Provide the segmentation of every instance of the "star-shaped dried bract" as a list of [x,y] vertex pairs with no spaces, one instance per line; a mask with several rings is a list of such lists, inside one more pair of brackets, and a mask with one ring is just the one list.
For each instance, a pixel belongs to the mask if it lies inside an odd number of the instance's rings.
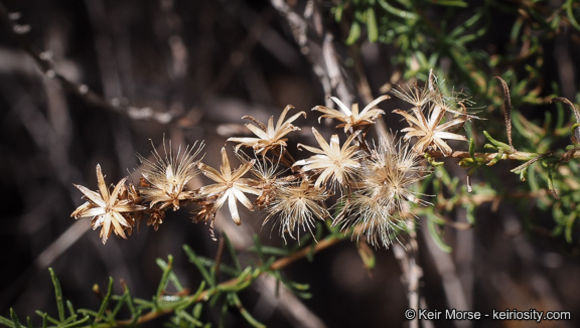
[[83,194],[87,201],[76,209],[70,216],[76,219],[86,217],[93,217],[91,224],[93,231],[101,226],[100,237],[104,245],[112,232],[126,240],[125,230],[131,230],[135,220],[131,217],[130,213],[144,210],[145,207],[134,203],[131,199],[119,199],[125,190],[125,182],[127,178],[123,178],[117,184],[111,193],[106,184],[99,164],[97,164],[96,170],[99,192],[93,191],[81,185],[75,185]]
[[286,120],[284,119],[289,110],[295,108],[292,106],[287,104],[277,121],[276,126],[274,126],[274,117],[272,116],[269,118],[267,126],[257,120],[251,116],[245,116],[241,119],[249,119],[252,123],[244,124],[256,137],[233,137],[226,139],[229,141],[238,143],[235,148],[236,152],[241,146],[251,147],[256,154],[264,154],[268,151],[275,148],[282,149],[287,146],[286,142],[288,139],[284,137],[291,132],[299,130],[301,129],[291,124],[302,115],[306,118],[306,114],[303,110],[297,113]]
[[335,127],[338,128],[344,127],[344,132],[352,133],[356,130],[360,130],[370,125],[374,124],[377,119],[382,115],[384,115],[384,111],[375,107],[381,102],[391,97],[387,95],[383,95],[371,101],[360,113],[358,103],[353,104],[350,110],[342,101],[335,97],[331,97],[331,100],[337,104],[341,111],[323,106],[316,106],[311,110],[323,113],[318,119],[319,123],[322,118],[330,118],[342,122]]
[[222,163],[219,171],[205,164],[200,163],[199,167],[203,174],[212,180],[217,183],[200,188],[200,198],[206,198],[217,197],[214,204],[214,214],[227,200],[229,210],[233,221],[239,225],[241,222],[237,206],[238,201],[248,209],[253,211],[254,207],[245,194],[246,193],[255,195],[259,195],[260,191],[254,187],[255,183],[252,179],[246,178],[242,178],[251,168],[255,164],[253,160],[242,164],[236,169],[232,171],[226,149],[222,146],[221,151]]
[[163,157],[153,146],[152,154],[155,160],[149,160],[141,156],[139,158],[144,167],[142,175],[146,182],[140,190],[146,200],[150,202],[151,209],[159,203],[158,209],[162,210],[172,205],[173,211],[178,210],[182,201],[193,199],[193,192],[187,190],[186,186],[189,181],[199,173],[197,166],[200,159],[198,158],[204,146],[204,142],[196,142],[191,146],[187,146],[184,151],[180,146],[175,154],[169,141],[168,150],[164,141],[163,146],[164,153]]
[[451,140],[468,141],[465,136],[447,131],[462,125],[466,121],[467,117],[463,116],[458,117],[441,124],[446,112],[440,104],[436,103],[427,109],[428,113],[428,118],[424,113],[425,110],[414,107],[412,110],[412,114],[406,111],[396,109],[394,112],[404,117],[410,127],[400,130],[405,133],[404,139],[407,140],[415,137],[418,138],[414,146],[415,151],[422,153],[430,147],[441,151],[446,156],[452,153],[451,147],[443,140]]
[[358,133],[351,134],[341,147],[338,135],[331,135],[330,144],[325,140],[315,128],[311,129],[320,147],[319,149],[308,145],[298,144],[298,148],[303,148],[311,152],[317,154],[305,159],[294,162],[294,166],[302,166],[302,171],[307,172],[311,171],[319,175],[315,183],[315,187],[319,188],[329,180],[343,187],[348,187],[350,183],[356,175],[360,165],[359,161],[362,156],[359,145],[351,145],[355,137],[357,137]]

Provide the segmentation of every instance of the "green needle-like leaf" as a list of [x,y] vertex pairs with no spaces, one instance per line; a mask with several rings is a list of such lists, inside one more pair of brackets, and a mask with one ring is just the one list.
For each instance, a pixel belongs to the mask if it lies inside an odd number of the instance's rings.
[[105,313],[106,308],[107,309],[112,292],[113,284],[113,278],[109,276],[107,291],[102,301],[94,321],[95,323],[101,320],[101,319]]
[[49,271],[51,279],[54,289],[57,306],[58,315],[61,322],[65,320],[65,316],[64,305],[61,286],[59,281],[53,269],[49,267]]

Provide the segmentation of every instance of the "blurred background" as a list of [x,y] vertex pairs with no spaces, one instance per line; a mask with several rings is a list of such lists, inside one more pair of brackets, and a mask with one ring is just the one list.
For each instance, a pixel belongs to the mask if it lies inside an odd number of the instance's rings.
[[[144,225],[126,241],[113,237],[103,246],[96,232],[89,232],[89,220],[74,221],[69,214],[83,202],[73,183],[96,189],[95,164],[100,163],[109,183],[128,175],[138,182],[137,152],[145,156],[166,137],[175,145],[207,141],[205,162],[215,166],[219,162],[218,151],[228,137],[245,133],[240,117],[249,114],[263,121],[289,104],[309,113],[308,118],[297,122],[301,126],[319,125],[309,109],[328,102],[329,94],[352,95],[352,100],[364,103],[405,79],[425,77],[420,56],[407,62],[394,59],[408,49],[395,41],[369,42],[364,31],[359,39],[352,40],[352,27],[336,20],[336,9],[347,1],[292,1],[70,0],[57,1],[15,0],[2,2],[3,28],[0,33],[0,190],[3,207],[0,216],[0,314],[7,316],[11,306],[21,315],[33,315],[38,308],[55,314],[54,297],[47,268],[52,266],[62,282],[64,295],[78,307],[96,307],[100,300],[90,291],[94,283],[104,286],[109,276],[125,281],[136,296],[146,298],[155,293],[161,273],[154,260],[174,254],[177,273],[187,287],[195,288],[201,278],[180,249],[184,243],[207,257],[214,257],[218,244],[210,239],[207,226],[192,223],[188,211],[171,212],[157,233]],[[580,250],[577,237],[570,243],[552,233],[553,223],[549,210],[535,210],[533,201],[523,201],[524,205],[501,201],[484,203],[476,209],[477,224],[466,229],[446,228],[446,242],[454,248],[450,254],[440,251],[422,225],[419,231],[419,262],[424,272],[420,287],[424,307],[439,309],[454,307],[484,311],[509,309],[572,310],[572,322],[542,322],[543,327],[578,327],[580,308]],[[407,308],[407,289],[403,283],[401,269],[391,250],[376,250],[376,267],[371,271],[365,269],[354,243],[344,242],[315,256],[313,263],[303,259],[284,270],[288,278],[311,285],[312,299],[303,300],[287,292],[276,296],[274,280],[261,279],[242,294],[245,306],[260,321],[273,327],[378,327],[406,325],[402,312]],[[547,37],[536,35],[542,55],[533,54],[510,66],[516,77],[527,65],[537,70],[544,86],[559,84],[559,95],[574,99],[578,90],[580,39],[578,31],[568,28]],[[508,11],[490,1],[474,1],[470,6],[491,6],[487,28],[475,44],[459,46],[493,58],[524,50],[510,40],[511,27],[521,19],[519,1],[509,1]],[[242,212],[243,225],[236,228],[226,214],[218,214],[217,223],[249,264],[254,258],[242,252],[252,245],[252,234],[259,233],[263,244],[279,245],[284,242],[268,229],[261,230],[263,212]],[[468,90],[483,111],[495,104],[462,73],[454,70],[454,58],[442,55],[431,62]],[[461,26],[471,13],[467,7],[454,17],[447,7],[427,6],[425,16],[438,23],[443,16],[450,25]],[[501,189],[516,191],[521,183],[509,163],[500,163],[493,173]],[[436,327],[527,327],[528,321],[435,322]],[[310,41],[299,40],[289,12],[297,12],[308,22]],[[400,119],[389,112],[402,104],[392,101],[384,104],[386,127],[395,130],[401,126]],[[542,120],[551,107],[540,104],[525,114],[531,120]],[[288,148],[295,152],[297,142],[311,142],[308,127],[294,137]],[[246,326],[238,312],[229,312],[225,326]],[[464,181],[465,170],[448,160],[448,172]],[[502,122],[499,110],[481,113],[491,120],[480,125]],[[451,214],[451,220],[465,222],[466,212],[461,207]],[[473,67],[473,73],[486,72],[483,78],[491,81],[492,69]],[[207,321],[218,322],[219,312],[204,314]],[[537,219],[535,229],[527,229],[525,217]],[[324,46],[333,46],[332,58],[324,57]],[[553,88],[538,90],[538,97],[549,95]],[[550,1],[547,8],[562,6],[564,2]],[[332,61],[336,61],[339,72],[332,76]],[[209,181],[200,178],[192,183],[198,186]],[[415,67],[417,75],[409,76],[409,69]],[[323,125],[327,136],[332,125]],[[329,63],[322,73],[320,63]],[[148,326],[161,326],[162,320]]]

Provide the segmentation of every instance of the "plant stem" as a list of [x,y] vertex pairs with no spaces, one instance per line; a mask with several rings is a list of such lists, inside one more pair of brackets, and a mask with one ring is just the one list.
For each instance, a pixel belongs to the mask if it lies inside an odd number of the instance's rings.
[[[509,153],[474,153],[473,157],[478,159],[482,159],[486,161],[490,161],[498,157],[498,159],[503,160],[507,159],[525,161],[529,160],[542,155],[534,153],[517,151]],[[470,153],[466,151],[455,151],[450,154],[446,156],[440,151],[428,151],[429,155],[435,158],[458,158],[456,159],[470,158],[472,157]],[[572,152],[568,152],[564,153],[564,154],[568,160],[574,158],[580,158],[580,150],[575,150]]]
[[[205,301],[221,290],[226,289],[254,279],[267,272],[281,269],[300,259],[305,257],[309,254],[315,254],[338,243],[345,238],[342,236],[331,235],[318,243],[312,247],[305,247],[285,257],[279,259],[274,262],[268,267],[263,269],[256,275],[249,275],[239,278],[234,278],[223,282],[214,287],[205,290],[199,294],[187,296],[191,302],[196,302]],[[165,315],[172,313],[175,309],[169,308],[147,313],[141,316],[136,320],[124,320],[98,325],[98,327],[119,327],[128,326],[134,324],[139,325]]]
[[[473,157],[487,161],[491,161],[500,155],[499,159],[504,160],[504,159],[521,160],[528,160],[538,155],[534,153],[516,151],[512,153],[474,153]],[[446,156],[440,151],[430,151],[429,155],[436,158],[445,158],[443,157],[461,159],[466,158],[470,158],[472,157],[470,153],[466,151],[455,151],[450,154]],[[580,157],[580,152],[577,153],[575,157]]]

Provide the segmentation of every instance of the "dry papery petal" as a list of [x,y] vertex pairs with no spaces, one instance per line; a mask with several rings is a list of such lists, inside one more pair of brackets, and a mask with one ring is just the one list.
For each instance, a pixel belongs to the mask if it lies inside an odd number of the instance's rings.
[[315,154],[306,159],[295,162],[293,166],[302,166],[302,171],[312,173],[318,176],[315,182],[315,187],[320,188],[330,182],[334,188],[338,185],[344,188],[348,188],[356,178],[360,165],[360,159],[364,156],[358,144],[353,144],[354,139],[358,136],[358,133],[351,134],[341,147],[339,137],[335,134],[331,136],[329,144],[313,126],[312,131],[320,148],[310,146],[302,144],[298,144],[299,149],[303,148]]
[[216,197],[214,204],[214,213],[226,203],[227,201],[232,220],[237,224],[241,224],[237,203],[238,201],[249,210],[253,210],[254,206],[246,195],[247,193],[255,195],[259,195],[260,191],[255,187],[257,183],[252,179],[242,177],[251,169],[254,164],[254,160],[242,164],[235,170],[231,170],[230,162],[225,147],[221,147],[221,154],[222,162],[220,166],[219,171],[214,168],[203,163],[199,163],[199,167],[203,174],[215,182],[214,184],[207,185],[199,189],[200,198],[207,198]]
[[339,99],[335,97],[331,97],[331,100],[336,103],[340,110],[333,109],[323,106],[316,106],[311,110],[323,113],[318,120],[319,124],[322,118],[328,118],[342,122],[335,127],[339,128],[343,127],[345,133],[352,133],[356,130],[361,130],[375,123],[376,120],[381,116],[385,114],[384,111],[376,107],[379,103],[390,98],[388,95],[382,95],[372,101],[359,112],[359,107],[357,103],[353,104],[350,109]]
[[290,124],[301,116],[306,117],[306,113],[303,110],[297,113],[285,120],[287,113],[294,108],[292,105],[287,105],[282,112],[274,127],[274,118],[272,115],[268,121],[267,126],[250,115],[241,117],[252,122],[245,125],[256,137],[236,137],[228,138],[228,141],[239,143],[235,148],[237,152],[241,146],[243,146],[252,148],[256,154],[263,154],[275,148],[279,148],[279,152],[282,153],[288,139],[284,136],[294,131],[300,130],[300,128]]
[[[424,153],[427,149],[440,150],[446,156],[452,153],[452,148],[443,140],[451,140],[468,141],[465,136],[449,132],[449,130],[456,129],[462,126],[468,118],[464,115],[447,121],[442,124],[446,111],[440,104],[435,103],[429,105],[427,110],[414,108],[410,112],[401,110],[394,110],[393,112],[402,116],[410,126],[401,130],[405,134],[404,139],[408,140],[412,138],[418,138],[414,146],[414,150],[420,153]],[[424,115],[426,111],[428,116]]]

